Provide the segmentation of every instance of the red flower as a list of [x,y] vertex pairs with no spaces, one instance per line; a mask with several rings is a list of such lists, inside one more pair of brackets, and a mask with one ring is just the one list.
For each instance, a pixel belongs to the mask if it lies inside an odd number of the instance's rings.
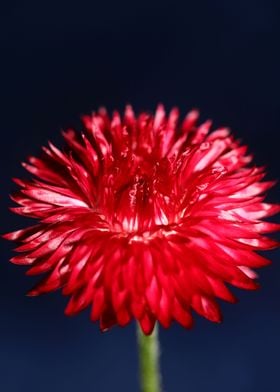
[[212,321],[220,322],[221,314],[215,297],[234,303],[235,299],[226,284],[245,289],[257,289],[256,273],[251,269],[268,265],[269,261],[254,251],[272,249],[277,243],[263,234],[278,230],[278,225],[261,220],[280,211],[280,206],[265,203],[263,194],[274,184],[263,180],[265,169],[249,165],[252,159],[246,152],[247,148],[234,139],[224,127],[209,133],[211,121],[196,126],[198,112],[192,110],[178,126],[178,109],[173,109],[167,118],[161,105],[154,116],[144,113],[136,117],[129,105],[122,119],[116,111],[111,120],[104,109],[93,115],[84,117],[85,130],[81,135],[71,130],[63,133],[67,146],[63,152],[50,143],[40,158],[31,157],[24,167],[38,179],[14,181],[22,188],[11,198],[21,206],[12,209],[16,213],[38,219],[37,225],[5,235],[8,239],[23,242],[16,250],[22,253],[10,260],[17,264],[30,265],[29,275],[47,273],[43,281],[31,291],[31,296],[62,288],[63,294],[72,296],[65,311],[70,316],[92,304],[91,319],[100,321],[101,330],[105,330],[115,324],[125,325],[133,318],[137,319],[146,335],[151,332],[157,319],[166,328],[173,319],[188,328],[192,323],[192,310]]

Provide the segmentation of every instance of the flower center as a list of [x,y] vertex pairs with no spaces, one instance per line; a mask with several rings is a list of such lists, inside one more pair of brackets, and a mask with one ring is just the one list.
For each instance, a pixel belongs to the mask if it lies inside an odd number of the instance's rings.
[[103,179],[101,204],[103,205],[101,209],[104,213],[113,229],[127,233],[141,233],[154,231],[159,229],[159,227],[167,226],[174,223],[174,203],[172,199],[172,186],[170,178],[168,162],[162,159],[161,161],[153,161],[151,155],[148,160],[134,156],[130,162],[126,162],[125,166],[121,165],[114,165],[113,170]]

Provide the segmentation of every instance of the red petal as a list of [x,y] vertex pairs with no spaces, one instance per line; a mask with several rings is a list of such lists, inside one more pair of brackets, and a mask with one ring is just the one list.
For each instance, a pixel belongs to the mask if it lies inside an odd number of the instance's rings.
[[222,321],[222,317],[219,306],[218,306],[216,302],[207,297],[200,295],[197,294],[193,296],[192,302],[192,306],[194,310],[198,313],[211,321],[216,322],[220,322]]
[[151,313],[146,312],[142,318],[140,319],[139,320],[140,325],[144,334],[149,335],[151,334],[154,328],[155,324],[155,317],[150,314]]

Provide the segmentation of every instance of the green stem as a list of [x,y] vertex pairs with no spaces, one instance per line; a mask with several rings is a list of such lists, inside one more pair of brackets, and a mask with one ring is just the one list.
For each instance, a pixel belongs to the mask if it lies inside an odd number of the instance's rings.
[[141,392],[160,392],[160,381],[159,358],[159,352],[158,329],[156,325],[152,334],[148,336],[144,335],[139,325],[137,325],[138,348],[139,350],[139,364],[141,387]]

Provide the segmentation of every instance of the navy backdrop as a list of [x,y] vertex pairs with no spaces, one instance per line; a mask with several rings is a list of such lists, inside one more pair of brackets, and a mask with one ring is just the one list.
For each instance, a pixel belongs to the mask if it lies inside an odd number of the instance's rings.
[[[1,233],[23,226],[28,220],[10,214],[8,194],[15,188],[10,177],[26,175],[19,164],[29,154],[37,154],[48,139],[60,143],[60,129],[71,126],[80,127],[79,116],[101,105],[122,109],[128,101],[137,109],[153,110],[159,100],[169,108],[176,104],[183,112],[194,107],[200,107],[203,119],[212,117],[215,125],[229,125],[256,156],[256,163],[268,165],[269,178],[278,178],[279,155],[280,65],[279,45],[280,29],[280,9],[277,1],[259,0],[217,0],[173,2],[169,1],[51,1],[15,1],[0,5],[0,49],[1,151],[0,155],[1,185]],[[101,334],[97,325],[90,323],[87,312],[70,319],[62,314],[67,300],[57,293],[37,298],[27,298],[25,293],[37,279],[24,276],[24,269],[7,263],[12,254],[12,245],[1,239],[0,290],[0,390],[6,392],[109,391],[113,389],[124,392],[138,391],[137,376],[137,354],[135,340],[135,325]],[[175,325],[168,330],[160,330],[165,392],[206,392],[275,392],[279,391],[280,313],[280,272],[279,251],[273,251],[270,256],[274,261],[272,266],[261,271],[262,290],[257,292],[236,292],[241,300],[238,305],[222,304],[225,322],[218,326],[197,317],[196,326],[191,332]],[[279,185],[270,194],[270,201],[279,200]]]

